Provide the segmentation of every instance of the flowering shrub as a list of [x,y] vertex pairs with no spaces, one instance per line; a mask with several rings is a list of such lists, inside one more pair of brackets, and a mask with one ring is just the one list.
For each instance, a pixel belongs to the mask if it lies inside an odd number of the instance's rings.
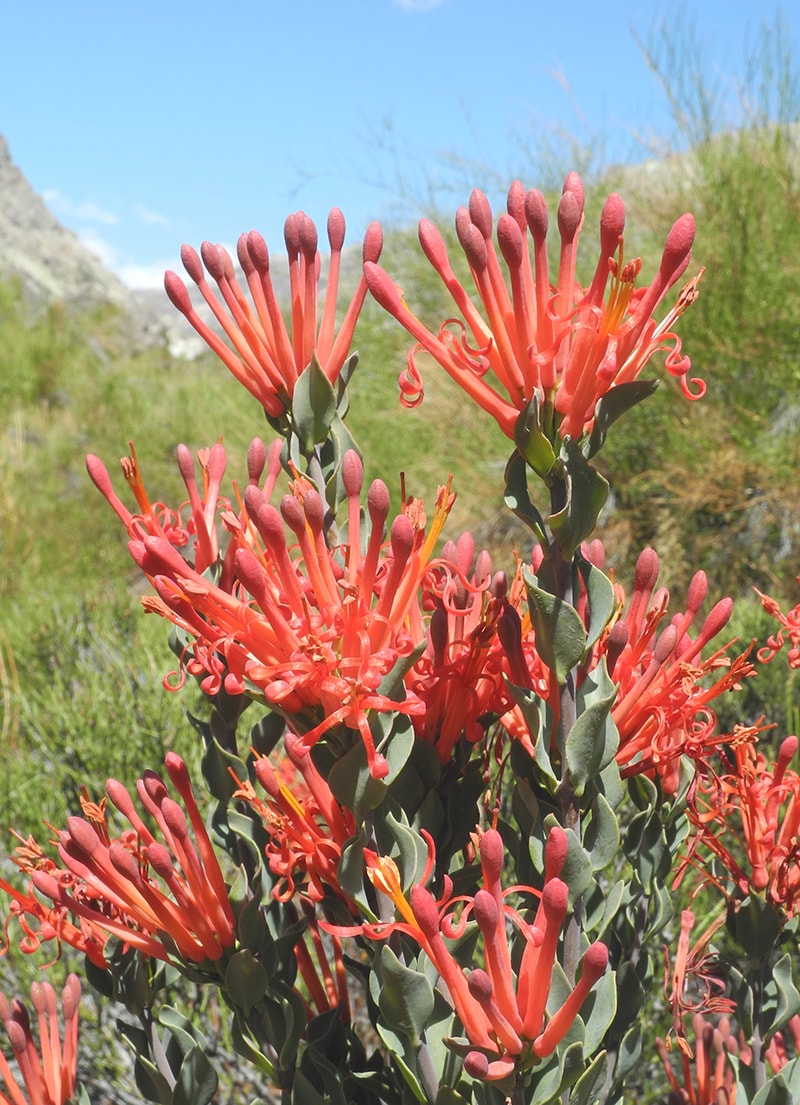
[[[263,409],[274,436],[269,446],[255,436],[246,455],[247,484],[225,487],[226,448],[176,451],[187,499],[170,506],[151,497],[135,449],[122,459],[122,490],[97,456],[87,458],[88,473],[126,529],[132,559],[148,583],[143,609],[168,621],[177,665],[163,677],[169,691],[194,678],[208,702],[208,718],[194,721],[202,748],[202,781],[172,752],[164,760],[169,784],[148,764],[131,792],[113,779],[44,844],[22,839],[12,857],[24,879],[0,882],[10,901],[5,944],[57,958],[64,943],[84,953],[91,984],[124,1002],[138,1088],[152,1102],[201,1105],[213,1098],[218,1082],[199,1027],[165,1000],[181,977],[220,991],[237,1052],[272,1080],[284,1104],[534,1105],[622,1101],[642,1092],[641,1067],[663,1058],[670,1101],[765,1103],[800,1097],[794,949],[798,881],[797,738],[787,736],[773,762],[762,721],[725,732],[714,703],[756,673],[751,650],[725,637],[733,600],[708,601],[708,580],[700,571],[679,603],[658,585],[658,553],[641,551],[627,598],[593,533],[610,487],[593,462],[615,421],[652,394],[657,381],[643,375],[659,350],[688,400],[703,396],[674,327],[698,294],[699,272],[661,306],[690,267],[695,220],[687,213],[669,230],[656,276],[637,288],[642,262],[623,256],[623,201],[610,195],[600,218],[600,250],[588,288],[576,283],[577,246],[583,226],[584,185],[570,173],[558,204],[558,266],[550,277],[545,198],[515,182],[498,223],[478,190],[456,215],[456,233],[477,291],[478,305],[455,275],[442,236],[426,219],[419,225],[422,249],[453,299],[456,314],[432,329],[416,317],[378,260],[384,243],[377,223],[364,236],[362,276],[338,328],[336,313],[345,218],[335,209],[328,220],[329,270],[320,318],[318,235],[302,212],[286,222],[291,304],[278,304],[267,246],[255,231],[240,237],[239,272],[221,247],[183,248],[183,265],[217,321],[209,328],[176,273],[166,275],[167,295]],[[416,340],[399,386],[406,405],[423,401],[418,354],[429,353],[499,425],[513,445],[505,470],[505,501],[530,531],[534,551],[503,571],[466,533],[443,541],[459,478],[445,473],[431,509],[404,491],[398,503],[379,479],[364,492],[364,463],[344,423],[357,362],[350,343],[368,291]],[[74,1097],[78,980],[64,992],[64,1051],[59,1051],[53,992],[43,983],[32,997],[40,1019],[40,1062],[21,1003],[0,1010],[31,1103]],[[759,658],[772,658],[797,620],[774,610],[783,627]],[[5,1059],[1,1069],[16,1105],[25,1100]]]

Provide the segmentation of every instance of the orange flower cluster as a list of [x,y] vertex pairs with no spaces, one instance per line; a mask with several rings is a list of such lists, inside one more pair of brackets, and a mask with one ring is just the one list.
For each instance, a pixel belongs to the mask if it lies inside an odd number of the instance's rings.
[[[11,914],[20,917],[26,936],[22,951],[33,951],[44,940],[64,941],[84,951],[99,966],[106,965],[103,950],[109,935],[158,959],[169,961],[174,951],[186,962],[218,961],[235,942],[234,917],[219,864],[194,797],[185,762],[171,751],[164,760],[168,775],[183,801],[183,807],[173,799],[158,773],[147,771],[137,783],[138,798],[164,839],[159,841],[140,816],[127,789],[115,779],[106,783],[106,797],[98,804],[82,799],[83,817],[71,816],[56,840],[58,860],[51,858],[31,840],[15,850],[14,862],[31,878],[27,894],[2,881],[0,885],[13,898]],[[105,817],[108,800],[130,824],[120,836],[112,836]],[[31,922],[39,922],[38,931],[31,928]]]
[[0,1051],[0,1074],[4,1080],[10,1096],[0,1092],[1,1105],[60,1105],[64,1105],[73,1098],[76,1087],[77,1043],[81,983],[75,974],[69,974],[62,992],[63,1042],[58,1023],[56,993],[48,982],[34,982],[31,986],[31,1002],[38,1023],[39,1047],[34,1040],[29,1010],[21,1000],[15,998],[11,1003],[0,993],[0,1017],[5,1027],[27,1098],[5,1056]]
[[684,867],[701,863],[702,852],[709,852],[720,860],[735,886],[743,896],[756,892],[790,918],[800,909],[800,774],[788,767],[798,750],[798,738],[790,735],[781,742],[776,762],[771,763],[748,742],[732,748],[736,770],[728,773],[698,777],[690,794],[689,815],[696,829]]
[[548,211],[543,195],[515,181],[509,189],[506,212],[497,219],[497,245],[509,277],[505,278],[493,239],[493,216],[487,197],[477,189],[455,215],[455,229],[485,314],[480,313],[453,270],[441,233],[425,218],[418,224],[422,250],[451,295],[460,317],[448,318],[434,334],[410,310],[389,275],[373,261],[364,265],[368,287],[379,304],[401,323],[418,342],[408,356],[408,368],[400,382],[402,402],[415,407],[424,395],[416,359],[420,350],[429,353],[478,404],[495,418],[503,432],[513,440],[516,418],[535,396],[553,409],[558,436],[576,439],[591,430],[598,401],[614,387],[636,380],[655,351],[668,348],[667,370],[680,380],[686,398],[699,399],[706,390],[701,380],[687,381],[690,364],[672,327],[696,297],[699,275],[689,282],[661,323],[652,314],[689,265],[695,230],[694,218],[688,213],[676,222],[667,237],[659,270],[647,288],[635,288],[642,262],[623,260],[624,205],[618,194],[609,195],[600,218],[600,252],[591,285],[583,290],[575,279],[578,240],[583,225],[584,187],[574,171],[567,176],[558,207],[558,228],[561,241],[557,278],[551,283],[547,251]]
[[[318,321],[318,288],[321,268],[316,225],[303,211],[287,217],[284,230],[291,288],[291,334],[287,328],[273,288],[269,251],[263,238],[256,230],[241,235],[237,244],[237,257],[252,300],[252,306],[237,278],[232,259],[222,246],[204,242],[199,253],[186,244],[181,251],[182,263],[231,344],[227,345],[197,312],[183,280],[171,270],[165,274],[165,287],[168,297],[241,384],[257,398],[268,415],[279,419],[289,409],[297,380],[315,356],[330,382],[335,383],[349,353],[355,326],[366,295],[366,282],[362,276],[336,335],[335,318],[345,226],[344,214],[336,207],[329,214],[327,229],[330,248],[330,260],[322,317]],[[364,261],[377,262],[382,248],[382,232],[378,223],[372,223],[366,231],[363,248]],[[206,278],[206,271],[218,287],[219,297],[212,289]]]
[[[375,887],[393,902],[401,921],[365,923],[351,928],[322,924],[325,929],[340,935],[361,935],[380,941],[399,931],[414,939],[437,970],[470,1043],[463,1063],[468,1074],[484,1081],[500,1081],[550,1055],[570,1028],[590,990],[606,970],[609,952],[603,943],[592,944],[583,954],[581,976],[560,1008],[548,1018],[546,1011],[558,942],[568,907],[568,887],[558,876],[567,860],[568,840],[563,828],[553,827],[545,847],[545,882],[532,924],[505,901],[507,895],[520,893],[539,894],[533,888],[516,886],[504,891],[500,883],[505,850],[498,830],[489,829],[480,836],[479,847],[483,885],[474,896],[450,897],[453,885],[446,876],[444,896],[438,902],[425,885],[434,867],[433,845],[426,833],[430,857],[423,878],[406,896],[398,868],[392,859],[365,849],[368,876]],[[465,972],[445,942],[462,938],[471,919],[476,923],[482,938],[484,966]],[[519,969],[513,970],[506,921],[508,917],[525,942]]]

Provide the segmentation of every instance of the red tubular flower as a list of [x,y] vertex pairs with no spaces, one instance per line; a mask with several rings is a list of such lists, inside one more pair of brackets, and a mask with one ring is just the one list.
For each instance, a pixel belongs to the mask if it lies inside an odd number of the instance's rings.
[[[369,710],[421,713],[425,705],[411,696],[402,702],[379,692],[383,677],[425,640],[422,604],[423,585],[431,569],[433,550],[453,501],[449,486],[440,489],[431,524],[425,531],[418,507],[407,507],[391,524],[388,548],[383,537],[389,511],[389,493],[382,481],[374,480],[366,499],[371,528],[362,545],[360,513],[363,467],[355,451],[347,451],[341,472],[348,501],[348,540],[331,549],[326,540],[324,503],[318,491],[305,479],[295,479],[292,494],[283,496],[279,511],[267,499],[270,483],[262,490],[254,478],[247,487],[240,514],[224,508],[221,519],[229,537],[219,584],[187,562],[163,530],[143,516],[126,517],[96,457],[90,460],[94,479],[131,532],[130,552],[157,592],[143,600],[145,608],[173,621],[189,638],[181,669],[201,677],[204,692],[255,693],[285,715],[309,749],[332,728],[342,726],[360,733],[373,777],[385,777],[389,768],[381,750],[375,747],[369,721]],[[204,519],[212,513],[201,499],[192,510]]]
[[[307,748],[296,734],[287,733],[284,740],[286,759],[275,769],[266,757],[257,757],[254,768],[256,777],[267,796],[266,801],[260,797],[250,782],[237,780],[240,786],[234,796],[247,802],[260,816],[270,839],[265,851],[269,867],[279,880],[272,892],[278,901],[287,901],[299,893],[314,901],[321,901],[327,888],[344,898],[339,884],[338,869],[342,847],[355,833],[355,823],[351,813],[338,805],[325,781],[315,767]],[[291,780],[286,780],[287,768],[291,770]]]
[[[488,1081],[501,1080],[517,1070],[524,1070],[550,1055],[567,1033],[589,992],[607,968],[608,952],[604,944],[592,944],[583,955],[581,976],[561,1007],[548,1019],[546,1009],[560,932],[567,913],[567,886],[558,876],[566,860],[568,845],[564,829],[552,828],[546,847],[545,882],[534,923],[529,923],[505,899],[513,893],[539,894],[530,887],[515,886],[503,891],[500,882],[503,860],[501,835],[493,828],[481,834],[479,847],[484,885],[472,896],[449,898],[451,883],[446,879],[444,899],[438,903],[424,885],[433,867],[432,840],[428,839],[429,863],[421,883],[413,885],[407,897],[394,861],[366,851],[367,873],[374,886],[392,900],[402,920],[386,923],[369,923],[350,928],[322,925],[340,935],[361,935],[380,940],[399,930],[413,938],[436,968],[472,1048],[465,1057],[465,1070],[474,1077]],[[484,963],[466,973],[446,944],[447,940],[461,938],[471,917],[481,931]],[[506,922],[509,918],[525,942],[520,970],[513,971]]]
[[[103,937],[113,936],[151,956],[169,961],[173,947],[184,961],[202,962],[219,960],[235,941],[234,920],[224,880],[191,788],[185,763],[171,751],[164,760],[170,779],[183,800],[184,808],[172,799],[161,777],[149,771],[136,783],[139,799],[164,838],[160,842],[140,817],[127,790],[114,779],[106,784],[107,797],[131,826],[118,837],[111,837],[106,820],[106,799],[98,805],[82,799],[84,817],[68,817],[67,828],[58,834],[58,862],[31,858],[29,848],[17,849],[15,863],[29,874],[33,888],[61,912],[71,914],[80,928],[102,951]],[[17,908],[41,920],[41,903],[34,897],[28,911],[21,895],[15,895]],[[68,938],[56,924],[51,938]],[[40,940],[48,937],[42,924],[37,935]]]
[[[183,314],[205,342],[272,417],[281,417],[290,406],[296,381],[315,356],[331,383],[336,381],[348,355],[357,319],[366,295],[366,281],[361,278],[337,334],[334,327],[345,226],[343,213],[335,207],[329,214],[327,228],[330,247],[330,262],[322,317],[318,319],[318,290],[320,262],[316,224],[303,212],[287,216],[284,234],[288,257],[291,292],[291,333],[287,330],[272,284],[270,255],[263,237],[255,231],[240,235],[236,253],[252,300],[250,304],[237,278],[231,258],[222,247],[205,241],[199,254],[191,246],[183,246],[181,257],[186,270],[230,342],[228,346],[196,311],[183,280],[171,270],[165,274],[165,289],[173,305]],[[368,262],[377,262],[382,248],[382,232],[378,223],[369,225],[363,244],[363,259]],[[219,296],[212,290],[205,273],[217,284]]]
[[[654,352],[669,348],[666,369],[680,380],[686,398],[699,399],[706,389],[701,381],[687,379],[691,361],[681,355],[681,343],[671,328],[697,295],[698,275],[684,287],[674,307],[659,324],[652,313],[689,265],[695,229],[694,219],[688,213],[676,222],[667,237],[659,270],[647,288],[634,288],[642,261],[623,262],[624,207],[619,195],[610,195],[600,219],[600,254],[591,286],[582,290],[575,281],[576,248],[583,221],[584,189],[577,173],[568,174],[557,211],[561,248],[556,283],[550,284],[546,243],[548,214],[544,196],[515,182],[508,192],[507,210],[496,223],[497,244],[508,272],[508,285],[492,240],[493,215],[484,194],[474,189],[467,207],[460,207],[454,224],[484,311],[478,311],[452,269],[443,237],[427,219],[420,222],[419,237],[424,253],[446,286],[461,317],[447,319],[435,335],[411,313],[389,275],[374,262],[365,263],[366,281],[375,299],[409,331],[418,344],[409,352],[408,367],[400,382],[402,403],[415,407],[424,397],[416,356],[422,350],[428,352],[500,426],[512,439],[517,416],[536,395],[554,409],[558,435],[578,439],[592,427],[597,402],[613,387],[636,379]],[[531,232],[533,264],[527,238]]]
[[720,860],[739,892],[744,896],[754,893],[763,896],[789,919],[797,912],[800,899],[800,774],[788,767],[798,748],[798,738],[790,735],[781,743],[776,761],[771,764],[749,743],[733,748],[737,771],[698,779],[690,795],[688,812],[696,831],[687,860],[679,876],[689,864],[698,865],[703,851],[709,852]]
[[0,1101],[7,1105],[63,1105],[75,1096],[76,1080],[78,1024],[81,984],[76,975],[69,974],[62,993],[63,1038],[59,1031],[56,993],[48,982],[34,982],[31,987],[31,1002],[38,1021],[39,1047],[35,1044],[29,1011],[22,1001],[14,999],[11,1003],[0,993],[0,1019],[4,1024],[23,1084],[22,1088],[4,1055],[0,1051],[0,1071],[10,1096],[0,1093]]

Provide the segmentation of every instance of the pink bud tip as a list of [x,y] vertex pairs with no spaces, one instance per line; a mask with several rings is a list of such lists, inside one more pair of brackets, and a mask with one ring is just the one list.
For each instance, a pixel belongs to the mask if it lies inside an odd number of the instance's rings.
[[430,220],[424,218],[419,221],[418,234],[420,244],[426,257],[436,270],[440,271],[448,262],[446,247],[442,236],[439,230]]
[[88,474],[97,488],[105,495],[113,490],[110,478],[107,470],[104,464],[100,458],[93,454],[88,454],[85,461]]
[[165,755],[165,766],[170,778],[176,787],[183,788],[191,786],[188,770],[185,762],[179,754],[171,750]]
[[485,934],[494,932],[498,923],[498,909],[494,897],[488,890],[480,888],[475,895],[473,902],[473,913],[480,929]]
[[320,533],[323,527],[325,508],[321,497],[316,490],[310,490],[305,494],[303,502],[303,507],[308,524],[314,534]]
[[378,304],[391,314],[397,315],[404,310],[402,300],[398,289],[384,269],[372,262],[366,261],[364,265],[364,275],[368,288]]
[[181,313],[185,315],[190,314],[194,310],[189,293],[182,279],[173,270],[166,270],[164,278],[164,287],[167,295],[174,307]]
[[362,261],[376,263],[381,254],[383,246],[383,234],[381,226],[376,220],[369,224],[365,234],[362,251]]
[[501,834],[495,829],[488,829],[482,836],[480,840],[480,851],[481,863],[488,881],[494,882],[500,879],[504,864],[504,849]]
[[182,838],[188,836],[188,828],[185,815],[181,807],[171,798],[165,797],[161,803],[161,812],[165,823],[169,830],[177,837]]
[[300,250],[299,236],[298,215],[294,214],[290,214],[285,218],[284,229],[284,239],[287,251],[291,258],[296,257]]
[[410,902],[412,909],[420,928],[426,937],[431,937],[439,934],[439,917],[436,902],[432,895],[426,888],[419,884],[415,884],[412,888],[410,894]]
[[179,443],[176,449],[176,457],[179,470],[184,482],[194,482],[195,473],[194,470],[194,459],[188,447],[184,443]]
[[153,842],[148,845],[146,849],[146,857],[154,872],[163,879],[168,880],[172,877],[174,870],[174,865],[169,851],[164,845],[157,842]]
[[478,968],[471,971],[468,978],[468,985],[470,992],[481,1004],[485,1004],[492,1000],[493,992],[493,986],[488,974],[483,970]]
[[734,600],[730,597],[725,597],[718,602],[711,610],[704,624],[703,630],[703,634],[709,641],[720,632],[728,622],[732,614],[734,606]]
[[510,269],[518,269],[522,262],[524,245],[522,233],[518,224],[511,215],[503,214],[498,221],[497,234],[498,243],[503,256]]
[[468,262],[472,268],[482,272],[487,266],[488,256],[486,242],[476,225],[469,224],[460,240]]
[[608,947],[600,941],[589,946],[582,959],[582,980],[585,984],[592,985],[600,978],[607,968],[609,957]]
[[527,192],[525,203],[525,211],[527,223],[535,242],[539,244],[545,240],[548,228],[549,217],[545,198],[541,192],[534,189]]
[[695,235],[696,227],[694,217],[689,212],[677,220],[671,229],[666,239],[660,267],[661,276],[667,277],[673,273],[686,261],[691,251]]
[[77,975],[71,973],[67,978],[62,993],[62,1010],[65,1021],[70,1021],[75,1015],[79,1006],[81,995],[81,984]]
[[659,566],[658,556],[654,549],[648,547],[641,552],[637,560],[634,577],[634,590],[639,591],[650,591],[658,578]]
[[247,247],[249,255],[256,269],[262,274],[268,272],[269,268],[269,251],[265,240],[261,234],[255,230],[251,230],[247,235]]
[[298,537],[302,536],[305,531],[306,520],[304,511],[298,501],[291,495],[286,494],[283,498],[280,505],[280,511],[286,523]]
[[687,599],[687,610],[693,614],[697,612],[705,599],[708,589],[708,583],[706,574],[703,570],[696,572],[693,577],[688,590]]
[[466,1073],[471,1077],[480,1080],[485,1079],[488,1074],[489,1068],[489,1062],[487,1056],[481,1052],[477,1051],[471,1051],[465,1057],[463,1066]]
[[[47,1007],[47,995],[45,989],[46,984],[39,981],[34,981],[31,985],[30,989],[31,1001],[34,1009],[37,1014],[41,1014],[45,1012]],[[52,987],[50,989],[52,993]]]
[[201,254],[202,260],[208,272],[216,282],[220,282],[224,277],[225,273],[224,268],[224,264],[221,252],[217,245],[209,241],[204,241],[201,245]]
[[359,496],[363,485],[363,465],[360,458],[355,450],[349,449],[345,454],[342,464],[342,481],[347,495]]
[[247,452],[247,461],[248,477],[250,481],[257,483],[261,476],[266,462],[266,451],[263,441],[259,438],[254,438],[249,445]]
[[72,816],[67,819],[67,829],[70,837],[80,850],[91,856],[100,846],[100,838],[87,820],[76,816]]
[[470,195],[469,204],[469,214],[472,222],[477,228],[484,239],[490,239],[492,231],[492,216],[491,207],[485,194],[478,189],[474,189]]
[[411,553],[414,541],[414,530],[411,521],[405,514],[397,515],[392,524],[390,537],[392,553],[396,559],[405,560]]
[[565,191],[560,199],[558,210],[558,223],[560,235],[564,243],[572,242],[579,229],[581,218],[581,207],[575,194],[571,191]]
[[371,485],[368,493],[367,504],[370,517],[373,527],[382,526],[388,515],[390,507],[390,498],[388,488],[382,480],[376,479]]
[[547,882],[542,893],[542,900],[548,921],[563,919],[567,912],[569,892],[567,885],[559,878],[555,877]]
[[300,248],[306,258],[313,260],[317,250],[318,242],[318,236],[316,226],[312,219],[306,215],[302,215],[299,219],[298,231]]
[[509,187],[507,198],[507,212],[516,222],[522,232],[524,233],[526,226],[525,203],[526,195],[524,187],[519,180],[515,180]]
[[569,849],[569,840],[566,831],[560,826],[556,825],[551,828],[544,849],[545,863],[545,880],[549,881],[560,874],[566,862]]
[[613,193],[608,196],[601,213],[600,224],[601,250],[607,255],[613,255],[618,247],[619,240],[623,233],[625,224],[625,210],[623,201],[617,193]]
[[673,625],[669,625],[661,634],[656,643],[653,653],[655,661],[660,664],[665,662],[674,650],[677,642],[677,628]]
[[196,250],[188,244],[184,244],[181,248],[180,254],[182,263],[189,277],[197,284],[203,283],[204,278],[203,265],[200,257]]
[[28,1037],[22,1026],[16,1021],[11,1019],[6,1022],[6,1029],[12,1048],[16,1054],[20,1055],[24,1053],[26,1049]]
[[262,787],[273,799],[277,799],[280,794],[280,782],[272,766],[266,758],[261,757],[256,760],[254,767],[256,777]]
[[330,246],[332,251],[337,252],[341,251],[344,242],[346,225],[343,213],[338,207],[333,207],[329,213],[327,223],[327,233]]
[[371,777],[378,780],[386,778],[389,773],[389,764],[385,757],[379,753],[374,753],[371,760],[369,767]]
[[138,862],[130,852],[118,841],[112,841],[108,849],[108,857],[111,864],[117,872],[130,882],[138,884],[141,878]]
[[573,170],[568,173],[565,179],[562,189],[562,195],[570,193],[575,197],[580,212],[583,212],[585,200],[585,192],[583,183],[579,174]]
[[798,750],[798,737],[794,735],[790,735],[783,740],[779,748],[779,762],[786,764],[791,760]]
[[240,265],[246,277],[248,277],[255,272],[255,267],[248,250],[247,235],[244,231],[237,240],[237,257]]

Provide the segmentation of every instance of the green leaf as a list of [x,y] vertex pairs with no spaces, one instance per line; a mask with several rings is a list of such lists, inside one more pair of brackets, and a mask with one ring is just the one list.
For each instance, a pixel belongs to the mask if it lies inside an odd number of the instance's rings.
[[228,997],[232,1004],[247,1016],[255,1005],[262,999],[269,989],[269,976],[263,965],[259,962],[248,948],[244,948],[232,956],[228,963],[225,976],[225,989]]
[[524,458],[516,450],[509,461],[505,471],[506,484],[504,498],[504,502],[520,520],[532,531],[543,546],[547,546],[547,535],[544,521],[541,514],[533,505],[530,499],[527,486],[527,466]]
[[315,357],[300,375],[295,385],[292,402],[292,418],[301,449],[306,456],[312,453],[315,445],[325,440],[336,412],[336,400],[333,387]]
[[409,891],[414,884],[421,882],[423,873],[428,860],[428,849],[424,840],[420,835],[394,816],[390,810],[382,817],[380,809],[375,818],[375,831],[378,847],[381,854],[390,856],[397,864],[401,877],[404,891]]
[[638,379],[612,387],[596,404],[594,424],[586,449],[586,456],[589,460],[598,452],[604,443],[609,428],[618,418],[654,392],[659,385],[659,381]]
[[588,782],[597,776],[615,757],[619,744],[619,735],[610,713],[617,696],[617,688],[607,675],[604,657],[602,662],[585,683],[577,704],[580,711],[566,739],[565,751],[570,780],[577,796],[581,796]]
[[165,1077],[152,1062],[141,1054],[137,1054],[134,1064],[134,1078],[138,1091],[149,1101],[154,1102],[158,1105],[172,1105],[173,1097],[170,1086]]
[[782,921],[775,908],[765,900],[756,895],[751,895],[728,915],[728,928],[736,941],[752,961],[765,960],[776,946],[782,931]]
[[601,1100],[602,1093],[608,1070],[608,1058],[605,1051],[598,1054],[586,1070],[577,1081],[570,1092],[569,1105],[594,1105]]
[[589,853],[593,869],[598,872],[613,862],[618,853],[620,844],[620,833],[618,821],[610,805],[602,794],[597,794],[591,809],[591,818],[584,832],[583,846]]
[[591,648],[603,631],[616,607],[616,598],[613,586],[609,578],[598,568],[585,558],[578,549],[575,555],[575,560],[587,594],[589,614],[586,648]]
[[514,427],[514,442],[520,454],[535,472],[546,481],[556,461],[556,456],[551,442],[542,430],[540,415],[540,398],[535,392],[533,397],[516,419]]
[[215,1095],[218,1085],[217,1075],[201,1047],[195,1046],[185,1055],[173,1093],[173,1105],[207,1105]]
[[337,800],[351,810],[357,822],[382,802],[387,793],[389,785],[396,779],[411,754],[415,739],[410,719],[402,714],[387,713],[377,713],[371,720],[370,726],[376,746],[388,741],[383,751],[389,767],[389,772],[385,779],[379,780],[372,777],[369,772],[366,749],[360,738],[344,755],[336,760],[328,774],[328,784]]
[[572,669],[581,661],[586,645],[586,635],[582,621],[574,608],[551,593],[540,588],[536,577],[527,567],[522,570],[528,596],[529,610],[535,632],[537,650],[543,661],[554,672],[557,682],[563,685]]
[[605,504],[609,490],[609,483],[585,458],[579,445],[570,439],[562,444],[561,459],[564,465],[566,484],[566,502],[562,509],[548,518],[549,524],[566,560],[570,560],[578,547],[595,529],[600,512]]
[[[769,1080],[766,1085],[762,1086],[751,1100],[750,1105],[797,1105],[797,1099],[789,1088],[780,1072]],[[739,1099],[737,1094],[737,1103]]]
[[382,1015],[389,1026],[407,1035],[415,1048],[419,1047],[420,1039],[434,1008],[434,995],[432,987],[424,975],[402,964],[388,945],[383,945],[380,952],[381,986],[379,1004]]
[[417,1073],[417,1050],[405,1036],[399,1036],[387,1026],[379,1022],[376,1026],[377,1033],[389,1053],[392,1064],[396,1066],[404,1080],[418,1102],[425,1105],[428,1099]]
[[575,903],[591,883],[593,875],[591,858],[580,843],[573,829],[566,829],[569,847],[565,864],[560,874],[560,878],[565,882],[569,890],[569,905],[570,909],[574,908]]
[[792,959],[787,952],[774,965],[772,971],[772,978],[767,986],[767,994],[770,1000],[770,1004],[774,1004],[774,1011],[771,1016],[767,1042],[773,1034],[790,1020],[800,1009],[800,994],[795,986],[792,975]]
[[616,979],[614,971],[606,971],[590,992],[580,1013],[584,1021],[584,1050],[587,1055],[593,1054],[601,1045],[608,1029],[614,1020],[617,1010],[617,1002]]

